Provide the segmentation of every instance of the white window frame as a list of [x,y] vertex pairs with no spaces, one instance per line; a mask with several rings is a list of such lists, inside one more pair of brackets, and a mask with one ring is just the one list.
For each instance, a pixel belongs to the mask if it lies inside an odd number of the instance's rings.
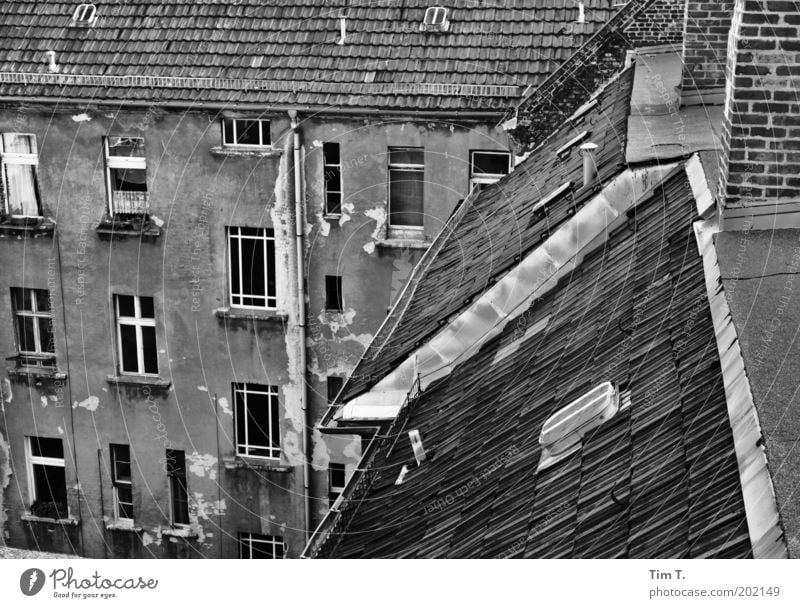
[[[34,465],[38,465],[60,467],[64,469],[65,485],[66,488],[66,473],[65,458],[58,458],[39,456],[33,456],[32,441],[39,439],[58,439],[62,441],[62,449],[64,441],[59,438],[55,438],[35,436],[26,436],[25,446],[28,475],[29,503],[29,509],[39,498],[36,494],[36,487],[34,475]],[[67,505],[68,511],[69,518],[69,505]]]
[[[252,555],[253,553],[252,549],[255,544],[262,544],[271,548],[267,550],[273,555],[272,559],[285,559],[287,546],[282,537],[261,534],[245,533],[239,533],[240,559],[253,559]],[[277,557],[277,548],[281,547],[281,557]],[[245,555],[246,549],[249,555]]]
[[[119,488],[122,486],[129,488],[131,493],[131,510],[133,513],[133,486],[132,479],[129,481],[120,481],[117,474],[117,459],[115,458],[116,452],[114,446],[123,446],[123,444],[110,444],[111,468],[111,472],[113,489],[114,515],[116,521],[125,524],[134,524],[133,518],[120,517],[120,507]],[[128,464],[131,469],[131,477],[133,470],[133,463],[129,444],[128,447],[129,460]]]
[[[42,218],[42,213],[40,195],[38,188],[38,167],[39,163],[37,139],[35,135],[30,133],[8,132],[0,134],[0,185],[2,188],[2,195],[4,203],[4,213],[10,217],[19,218]],[[33,173],[35,188],[35,192],[37,199],[37,215],[29,215],[13,214],[10,207],[9,194],[7,190],[5,165],[24,165],[33,167]],[[14,135],[18,136],[29,137],[31,142],[32,153],[27,153],[5,152],[4,135]]]
[[[347,466],[343,463],[329,462],[328,473],[328,483],[329,505],[332,506],[345,489],[348,480],[347,473]],[[335,486],[332,482],[332,465],[340,465],[344,470],[344,484],[341,486]],[[331,497],[332,493],[336,493],[336,498]]]
[[[141,317],[141,305],[140,296],[136,295],[122,294],[114,294],[114,306],[116,322],[118,366],[119,373],[122,375],[137,376],[158,377],[158,371],[147,373],[144,371],[145,367],[144,360],[144,348],[142,332],[142,327],[156,327],[155,312],[155,300],[154,303],[154,318],[145,318]],[[123,371],[123,357],[121,327],[123,325],[134,326],[136,331],[137,363],[138,372]],[[119,297],[132,297],[134,300],[134,317],[124,316],[120,316],[119,303]],[[158,368],[158,357],[156,357],[156,365]]]
[[[105,166],[105,175],[108,197],[107,203],[109,216],[113,217],[118,213],[125,215],[125,213],[116,211],[114,205],[111,174],[112,176],[112,170],[144,170],[146,173],[146,156],[133,157],[117,156],[111,155],[110,139],[120,140],[125,139],[138,140],[142,142],[142,147],[144,147],[144,138],[139,136],[111,136],[103,138],[104,144]],[[143,192],[145,196],[144,214],[149,213],[149,190],[147,189]]]
[[[425,162],[425,151],[423,147],[413,146],[390,146],[387,153],[388,167],[388,205],[387,224],[390,229],[399,229],[405,231],[424,231],[424,220],[422,225],[414,225],[392,224],[391,219],[392,216],[391,203],[392,170],[423,173],[423,186],[422,209],[424,214],[425,206],[425,188],[424,184]],[[404,163],[391,163],[391,154],[393,150],[400,150],[402,149],[410,149],[422,151],[423,161],[421,164]]]
[[[512,158],[510,153],[506,151],[490,150],[473,150],[470,152],[469,167],[470,179],[469,186],[471,190],[478,185],[495,183],[510,173],[512,169]],[[473,173],[474,161],[475,154],[498,156],[505,156],[507,160],[508,171],[504,174]]]
[[[170,522],[173,527],[178,528],[186,529],[190,527],[191,517],[189,510],[191,503],[191,497],[188,488],[188,474],[186,467],[185,450],[170,449],[174,452],[182,452],[184,456],[184,468],[182,476],[172,472],[168,472],[167,477],[168,481],[170,508]],[[186,493],[187,511],[187,517],[190,521],[188,522],[177,522],[175,508],[176,499],[174,486],[179,478],[183,479]]]
[[83,3],[78,5],[73,14],[72,21],[77,24],[86,24],[91,25],[95,23],[97,17],[96,12],[96,5],[89,3]]
[[[277,275],[273,294],[269,294],[269,271],[272,266],[275,271],[275,260],[269,260],[267,243],[272,240],[274,258],[276,254],[276,242],[273,229],[265,228],[255,228],[261,232],[260,236],[246,235],[242,234],[241,227],[229,226],[226,231],[227,235],[229,291],[228,295],[231,308],[269,310],[277,310]],[[264,268],[265,272],[264,281],[265,292],[263,296],[243,293],[244,277],[244,268],[241,241],[244,239],[259,240],[263,241]],[[234,293],[232,270],[233,257],[235,253],[239,262],[239,285],[240,293]],[[263,298],[264,306],[250,304],[246,305],[241,303],[245,298]],[[234,303],[234,298],[239,298],[240,303]]]
[[[15,296],[12,291],[12,300],[18,351],[20,355],[39,357],[55,358],[55,351],[52,352],[43,350],[42,339],[40,333],[39,323],[34,321],[34,340],[37,351],[23,351],[19,333],[20,328],[17,319],[19,317],[31,317],[38,320],[42,318],[48,319],[52,322],[55,319],[52,310],[46,312],[38,311],[38,305],[35,293],[30,293],[32,310],[18,310],[16,307]],[[47,292],[49,300],[50,295],[49,291],[44,289],[17,287],[12,287],[12,290],[27,291],[33,292],[38,291],[43,291]]]
[[[235,383],[233,387],[234,409],[234,429],[236,453],[239,456],[269,460],[280,460],[282,447],[281,442],[279,389],[275,386],[269,385],[259,385],[255,383]],[[249,412],[248,395],[266,395],[268,406],[267,418],[269,438],[277,437],[277,447],[271,446],[252,445],[249,443],[247,417]],[[242,394],[243,398],[245,418],[244,425],[245,438],[239,437],[238,402],[237,393]],[[273,430],[273,407],[278,409],[278,428]],[[269,455],[251,454],[252,449],[267,451]],[[267,388],[265,390],[250,388],[255,386]]]
[[[327,143],[337,145],[339,152],[339,163],[328,163],[324,151],[324,143],[323,146],[323,177],[324,201],[324,215],[327,217],[340,217],[342,212],[343,198],[343,181],[341,157],[341,146],[336,142],[324,142]],[[329,169],[338,169],[339,177],[339,190],[329,190],[327,177]],[[330,211],[328,207],[328,193],[338,193],[339,197],[339,211]]]
[[[271,147],[271,136],[270,131],[271,125],[270,120],[266,119],[252,118],[231,118],[223,117],[221,122],[222,134],[222,143],[224,147],[264,148],[265,147]],[[238,131],[237,122],[255,122],[259,123],[258,133],[259,135],[259,144],[242,144],[238,143]],[[234,141],[229,143],[226,139],[225,121],[232,121]],[[265,124],[266,126],[266,131],[270,136],[270,141],[264,143],[264,138]]]

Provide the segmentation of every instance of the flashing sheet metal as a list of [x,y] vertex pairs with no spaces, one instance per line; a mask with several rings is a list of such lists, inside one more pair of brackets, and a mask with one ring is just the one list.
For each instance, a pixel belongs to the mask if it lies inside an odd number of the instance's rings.
[[698,247],[703,260],[707,291],[722,370],[726,399],[733,436],[753,553],[755,558],[784,558],[788,557],[771,477],[768,469],[766,451],[761,443],[762,432],[736,331],[724,289],[721,285],[721,274],[713,237],[719,231],[716,220],[695,222],[694,226]]
[[602,242],[610,226],[667,176],[678,165],[670,164],[624,171],[540,246],[534,250],[476,301],[461,313],[429,341],[419,348],[368,392],[349,402],[344,408],[343,416],[348,418],[357,403],[359,412],[364,413],[374,401],[378,406],[375,415],[359,416],[372,418],[395,417],[419,373],[423,390],[434,381],[448,375],[456,364],[473,354],[492,338],[502,332],[505,325],[528,309],[533,301],[554,287],[562,276],[573,271],[580,255],[595,242]]

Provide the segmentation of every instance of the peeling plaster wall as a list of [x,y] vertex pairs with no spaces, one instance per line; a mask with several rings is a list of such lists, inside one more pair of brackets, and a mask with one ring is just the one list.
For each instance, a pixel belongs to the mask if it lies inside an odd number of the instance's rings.
[[[388,148],[398,146],[423,147],[425,151],[424,234],[430,243],[469,188],[469,159],[471,150],[509,150],[506,132],[493,127],[499,120],[487,120],[487,124],[466,124],[442,121],[367,118],[313,117],[301,123],[305,156],[305,183],[308,284],[308,364],[309,402],[314,419],[319,420],[327,408],[327,377],[349,375],[373,337],[424,251],[424,243],[421,248],[388,248],[383,242],[387,237],[388,209]],[[312,493],[316,498],[312,510],[312,526],[327,509],[327,461],[341,462],[353,468],[360,457],[360,440],[357,436],[333,437],[314,432],[309,446],[312,456]],[[324,216],[325,195],[322,146],[326,142],[339,143],[343,196],[341,217]],[[344,310],[340,312],[325,311],[325,275],[342,275]]]
[[[17,352],[8,293],[12,285],[49,289],[54,297],[57,365],[69,376],[61,381],[38,381],[0,371],[6,413],[0,467],[5,467],[9,450],[17,465],[1,499],[9,517],[5,527],[9,545],[101,557],[238,557],[238,532],[282,533],[292,556],[304,548],[302,470],[291,447],[302,425],[297,398],[301,381],[294,368],[299,345],[293,315],[287,323],[226,317],[213,311],[229,306],[225,226],[265,226],[275,228],[279,309],[293,312],[295,294],[287,289],[294,271],[293,210],[285,195],[289,162],[283,152],[289,117],[272,116],[274,152],[267,155],[225,155],[211,151],[220,146],[219,116],[204,112],[117,112],[115,108],[74,107],[57,113],[27,105],[21,120],[15,108],[0,110],[0,130],[36,133],[40,156],[38,174],[44,213],[58,222],[58,249],[53,238],[0,236],[0,257],[11,262],[0,270],[0,351],[5,358]],[[145,136],[151,214],[164,233],[153,241],[117,235],[102,238],[94,229],[107,209],[101,138],[108,134]],[[232,382],[249,382],[279,386],[282,433],[289,457],[280,473],[255,469],[235,457]],[[115,339],[111,294],[147,295],[155,298],[160,377],[171,382],[169,388],[110,383],[106,377],[114,375]],[[26,436],[37,435],[64,439],[70,514],[81,521],[79,526],[27,523],[19,520],[30,504],[24,454]],[[114,530],[109,443],[129,444],[132,450],[135,523],[142,531]],[[167,447],[186,452],[191,522],[189,539],[162,534],[169,526],[169,483],[164,467]],[[0,480],[8,480],[7,469],[1,469]],[[66,447],[77,446],[76,460]]]

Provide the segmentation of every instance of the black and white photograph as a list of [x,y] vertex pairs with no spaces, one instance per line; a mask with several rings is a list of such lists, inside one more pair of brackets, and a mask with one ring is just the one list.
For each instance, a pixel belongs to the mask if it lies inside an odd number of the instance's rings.
[[57,602],[110,604],[258,602],[308,605],[342,599],[345,580],[357,584],[359,600],[399,606],[574,603],[800,606],[799,571],[783,560],[800,557],[800,1],[763,0],[0,0],[0,602],[11,607]]

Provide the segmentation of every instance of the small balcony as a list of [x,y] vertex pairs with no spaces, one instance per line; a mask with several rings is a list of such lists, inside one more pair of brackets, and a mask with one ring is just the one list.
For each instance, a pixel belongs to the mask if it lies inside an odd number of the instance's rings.
[[149,197],[148,192],[144,191],[116,190],[112,190],[112,207],[114,215],[138,215],[142,216],[148,214],[148,207]]

